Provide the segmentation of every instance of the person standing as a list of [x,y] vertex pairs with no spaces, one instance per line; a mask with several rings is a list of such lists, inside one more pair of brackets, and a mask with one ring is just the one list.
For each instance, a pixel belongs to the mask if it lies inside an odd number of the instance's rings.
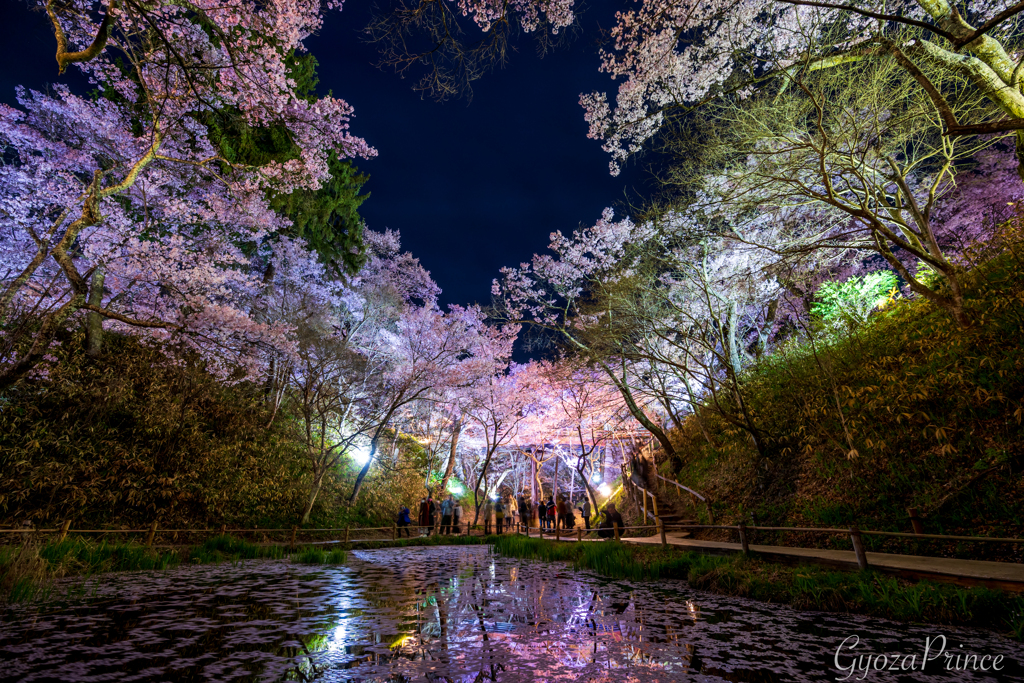
[[564,528],[568,529],[572,529],[576,527],[575,510],[572,504],[571,498],[566,498],[564,501],[565,512],[564,523]]
[[428,506],[426,498],[421,498],[419,506],[418,517],[419,533],[421,536],[426,534],[426,530],[428,525]]
[[457,535],[461,534],[461,523],[463,515],[463,510],[460,501],[455,501],[453,512],[453,532]]
[[547,528],[547,509],[546,504],[542,498],[538,504],[538,511],[539,527],[542,534]]
[[560,495],[556,503],[556,528],[566,528],[566,508],[567,508],[564,497]]
[[554,526],[556,521],[556,507],[554,501],[553,496],[549,496],[547,503],[547,521],[549,530],[554,530]]
[[580,509],[582,514],[586,529],[588,532],[591,528],[590,526],[591,508],[589,498],[584,498],[583,503]]
[[494,508],[495,514],[496,533],[500,536],[503,532],[503,524],[506,512],[506,507],[501,497],[499,497],[495,502]]
[[483,517],[484,527],[484,535],[491,535],[491,524],[492,506],[490,498],[486,498],[481,512]]
[[445,536],[451,532],[452,516],[454,505],[452,496],[448,495],[441,505],[441,528],[440,533]]
[[411,525],[410,511],[409,508],[403,505],[400,509],[397,518],[398,536],[401,536],[403,530],[407,538],[410,536],[409,526]]
[[432,496],[428,496],[427,503],[427,537],[433,532],[436,518],[436,506]]

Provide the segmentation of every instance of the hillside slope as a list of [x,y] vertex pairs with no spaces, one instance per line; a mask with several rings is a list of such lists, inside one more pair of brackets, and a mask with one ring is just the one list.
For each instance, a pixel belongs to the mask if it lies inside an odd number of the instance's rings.
[[[57,349],[58,362],[42,377],[21,383],[0,397],[0,524],[19,525],[30,519],[36,526],[50,526],[71,519],[75,527],[145,527],[156,518],[163,528],[195,528],[227,526],[289,527],[298,523],[307,496],[310,476],[296,428],[285,407],[269,429],[270,413],[263,407],[260,388],[245,384],[225,386],[194,363],[174,362],[160,349],[132,338],[108,335],[108,349],[100,360],[85,355],[81,338],[71,336]],[[310,521],[313,526],[391,523],[399,499],[408,502],[423,489],[420,476],[370,477],[356,507],[344,504],[356,471],[345,463],[325,483]]]
[[[1020,536],[1024,533],[1024,442],[1021,431],[1024,387],[1024,251],[1017,245],[971,274],[970,309],[973,325],[965,330],[925,300],[900,300],[874,315],[862,328],[830,339],[790,346],[753,367],[744,378],[745,396],[758,426],[769,436],[770,457],[760,460],[745,432],[727,423],[710,408],[699,411],[710,437],[710,443],[692,415],[673,436],[684,460],[660,463],[662,471],[712,498],[719,523],[752,522],[764,525],[844,527],[855,523],[865,529],[911,531],[907,508],[918,508],[927,533]],[[870,549],[1024,560],[1024,548],[1002,544],[905,543],[871,538]],[[757,543],[847,546],[847,539],[758,533]]]

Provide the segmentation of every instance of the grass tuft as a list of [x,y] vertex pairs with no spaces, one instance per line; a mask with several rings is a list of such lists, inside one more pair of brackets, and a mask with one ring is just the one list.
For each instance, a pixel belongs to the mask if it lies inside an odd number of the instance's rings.
[[603,543],[560,543],[547,540],[510,536],[495,539],[495,551],[509,557],[568,562],[576,569],[590,570],[609,578],[637,580],[678,579],[687,581],[692,588],[727,595],[742,596],[768,602],[789,604],[799,609],[857,613],[900,620],[977,625],[1005,630],[1018,640],[1024,639],[1024,597],[986,588],[967,588],[924,581],[914,583],[875,572],[840,572],[809,565],[792,566],[769,563],[752,557],[736,556],[721,557],[674,549],[652,548],[608,541]]
[[339,548],[335,548],[330,550],[315,546],[305,546],[293,557],[293,561],[302,564],[319,565],[326,564],[335,565],[345,563],[347,556],[345,551]]

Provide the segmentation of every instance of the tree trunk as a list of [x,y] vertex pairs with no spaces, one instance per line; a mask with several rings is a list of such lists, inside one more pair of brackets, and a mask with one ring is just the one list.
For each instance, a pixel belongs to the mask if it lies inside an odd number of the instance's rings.
[[580,468],[584,465],[582,460],[581,463],[577,470],[581,477],[585,489],[591,504],[591,509],[592,513],[598,509],[596,494],[593,490],[588,479]]
[[445,472],[441,484],[441,495],[443,496],[447,491],[447,485],[453,471],[456,458],[457,447],[462,425],[461,416],[454,421],[450,450],[450,453]]
[[601,367],[611,379],[623,397],[630,412],[637,421],[658,440],[669,457],[675,458],[676,452],[668,437],[660,427],[650,420],[637,404],[627,383],[616,375],[606,363],[598,361]]
[[684,373],[682,379],[688,395],[692,413],[694,419],[697,423],[707,443],[714,448],[716,447],[710,436],[703,418],[699,410],[700,406],[697,405],[695,395],[689,382],[689,378]]
[[528,526],[532,526],[533,522],[533,505],[537,503],[538,489],[537,483],[538,479],[538,473],[537,462],[531,454],[530,459],[530,489],[531,495],[529,517]]
[[556,455],[554,465],[553,483],[552,492],[552,500],[556,502],[556,527],[557,529],[559,519],[557,513],[558,487],[558,471],[561,458]]
[[378,445],[379,433],[373,437],[371,444],[371,448],[369,457],[367,461],[361,469],[358,475],[351,495],[349,499],[350,504],[355,502],[361,489],[361,487],[370,469],[374,459]]
[[[488,451],[480,473],[477,477],[474,487],[474,502],[476,509],[476,514],[474,520],[474,524],[476,524],[479,516],[479,512],[481,504],[478,499],[478,495],[480,491],[481,482],[485,483],[486,472],[493,454],[497,449],[497,445]],[[483,493],[486,501],[488,495],[488,491],[484,489]]]
[[530,484],[531,500],[536,503],[538,492],[537,480],[538,480],[537,462],[531,454],[530,459]]
[[322,485],[323,478],[326,473],[326,469],[318,474],[315,474],[313,482],[311,486],[310,494],[301,519],[301,524],[306,524],[309,520],[310,514]]
[[[86,335],[87,339],[86,352],[91,358],[97,358],[102,355],[103,335],[103,318],[98,312],[90,311],[86,317]],[[92,306],[101,307],[102,303],[103,288],[105,279],[105,268],[100,264],[93,272],[91,279],[87,303]]]

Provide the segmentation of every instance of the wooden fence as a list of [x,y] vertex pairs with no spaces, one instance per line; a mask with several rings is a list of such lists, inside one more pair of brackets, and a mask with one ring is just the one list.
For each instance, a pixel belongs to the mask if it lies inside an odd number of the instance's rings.
[[[394,541],[399,539],[403,528],[394,524],[386,527],[356,527],[307,529],[296,527],[287,528],[247,529],[226,527],[197,529],[160,529],[156,521],[145,529],[73,529],[67,520],[60,528],[20,528],[0,529],[0,542],[20,533],[25,541],[47,535],[56,536],[56,541],[63,541],[69,534],[84,535],[126,535],[145,534],[144,546],[151,547],[158,534],[165,535],[208,536],[225,534],[248,535],[260,535],[264,537],[263,545],[284,545],[292,547],[302,544],[346,543],[364,541]],[[815,533],[848,536],[860,569],[869,567],[862,541],[862,536],[894,537],[904,539],[976,542],[1024,543],[1024,539],[1017,538],[950,535],[862,530],[855,526],[844,529],[837,528],[752,526],[741,523],[737,525],[693,524],[663,523],[658,515],[657,498],[641,487],[636,487],[652,498],[654,525],[620,526],[616,524],[606,529],[609,538],[620,539],[626,531],[660,536],[661,546],[668,546],[667,531],[675,530],[718,529],[736,532],[742,553],[749,553],[749,533],[755,531],[794,533]],[[541,529],[519,523],[508,525],[507,533],[512,533],[552,537],[556,540],[604,540],[592,538],[600,529],[568,528]],[[440,534],[443,528],[438,521],[431,527],[421,527],[414,524],[404,528],[409,532]],[[487,526],[462,524],[455,535],[472,535],[478,530],[482,536]],[[288,540],[270,541],[267,534],[286,535]],[[312,536],[326,536],[329,540],[307,540]]]

